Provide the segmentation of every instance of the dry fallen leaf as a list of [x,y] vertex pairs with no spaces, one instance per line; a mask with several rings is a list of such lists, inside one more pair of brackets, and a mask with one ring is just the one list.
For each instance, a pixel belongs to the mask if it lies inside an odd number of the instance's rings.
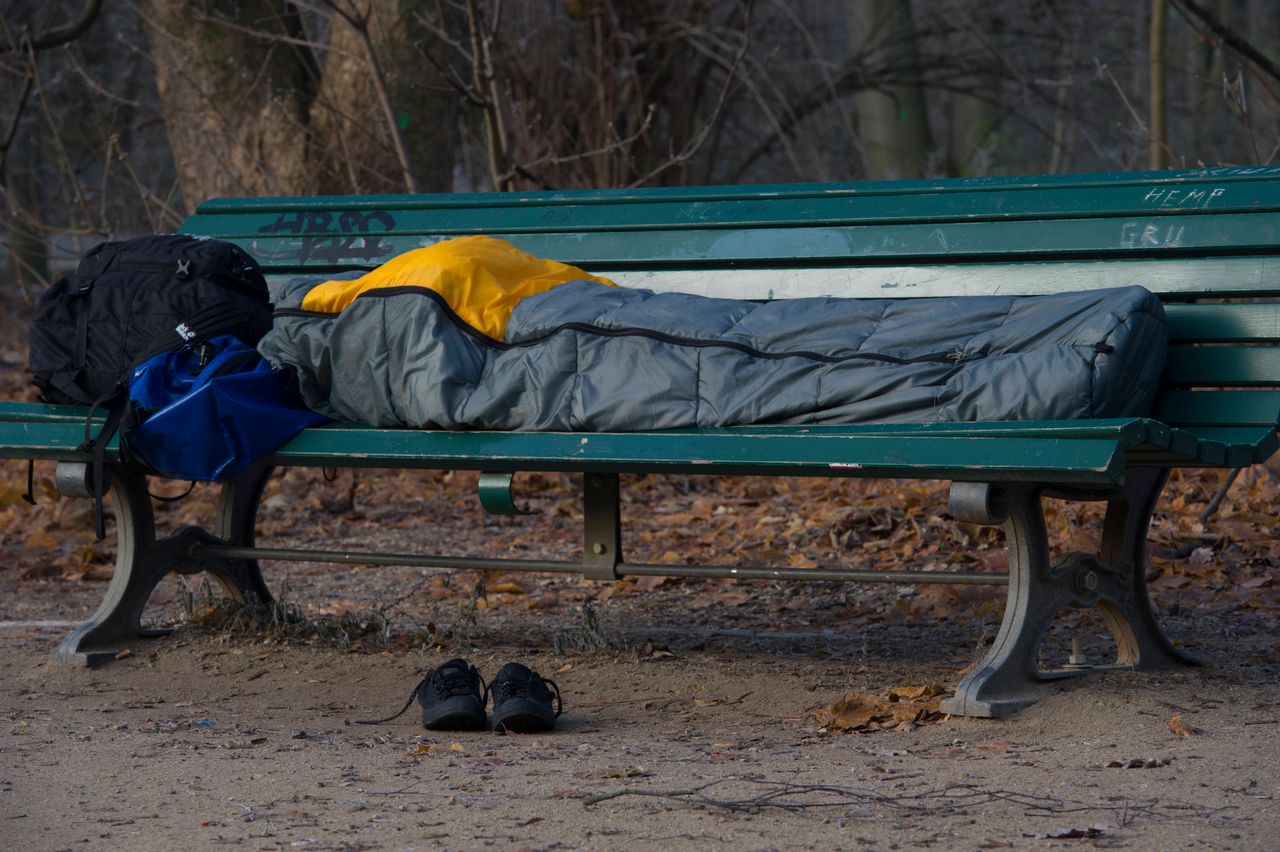
[[624,779],[646,777],[652,776],[654,774],[643,766],[631,766],[623,769],[606,772],[602,777],[612,779]]
[[929,698],[943,694],[945,691],[941,685],[936,683],[929,683],[924,685],[914,686],[895,687],[888,690],[885,695],[892,701],[916,701]]
[[[634,579],[634,588],[639,591],[652,591],[660,587],[667,585],[671,585],[679,582],[678,578],[654,575],[647,575],[638,577]],[[678,561],[678,556],[672,561]]]
[[527,606],[531,609],[545,609],[552,608],[558,605],[559,601],[559,594],[553,590],[534,597],[527,598]]
[[459,742],[455,741],[450,744],[449,749],[450,751],[463,752],[465,751],[465,747]]
[[902,731],[912,730],[915,725],[939,720],[944,717],[940,710],[940,696],[944,691],[939,684],[890,688],[879,695],[851,693],[832,703],[812,711],[821,728],[833,733],[845,731],[867,732],[889,728]]
[[430,750],[430,744],[426,743],[418,743],[413,747],[406,751],[406,755],[421,755],[428,754]]
[[55,550],[59,547],[57,541],[43,529],[35,529],[27,534],[22,541],[27,548],[39,550]]
[[1170,731],[1180,737],[1188,737],[1202,734],[1203,730],[1195,727],[1184,721],[1178,713],[1172,717],[1167,724]]

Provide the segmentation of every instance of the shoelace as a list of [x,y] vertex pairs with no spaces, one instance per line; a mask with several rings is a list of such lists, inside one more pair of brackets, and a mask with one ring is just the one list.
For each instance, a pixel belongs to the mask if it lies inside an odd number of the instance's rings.
[[386,718],[373,720],[351,720],[355,724],[371,725],[380,724],[394,720],[407,711],[422,690],[434,676],[440,675],[442,687],[448,692],[464,692],[470,687],[472,675],[484,688],[481,703],[482,708],[487,705],[490,689],[489,685],[485,684],[478,671],[473,665],[465,669],[452,667],[443,674],[437,669],[430,672],[413,688],[404,705],[398,712]]
[[498,701],[513,697],[539,698],[534,693],[532,687],[539,680],[545,685],[549,685],[554,690],[555,708],[555,717],[559,717],[562,712],[562,704],[560,692],[557,684],[552,680],[535,674],[536,680],[519,681],[511,680],[501,682],[501,692],[499,692],[497,678],[486,686],[486,695],[492,692],[495,697],[495,707]]

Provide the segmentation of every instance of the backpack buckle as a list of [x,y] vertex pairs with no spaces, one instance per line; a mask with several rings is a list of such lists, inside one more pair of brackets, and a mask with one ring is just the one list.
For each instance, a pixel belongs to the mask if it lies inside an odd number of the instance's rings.
[[181,259],[177,261],[177,266],[176,277],[180,279],[186,279],[190,273],[190,259]]

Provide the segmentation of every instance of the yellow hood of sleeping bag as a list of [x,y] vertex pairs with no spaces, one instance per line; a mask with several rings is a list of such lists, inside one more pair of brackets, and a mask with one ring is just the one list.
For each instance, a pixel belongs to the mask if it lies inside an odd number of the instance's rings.
[[308,311],[339,313],[363,293],[392,287],[418,287],[438,293],[461,320],[492,339],[503,341],[507,324],[516,305],[526,297],[542,293],[566,282],[585,279],[609,286],[618,286],[607,279],[589,274],[579,268],[552,260],[542,259],[521,251],[505,240],[479,235],[451,239],[399,255],[358,279],[326,281],[312,288],[303,299],[301,307]]

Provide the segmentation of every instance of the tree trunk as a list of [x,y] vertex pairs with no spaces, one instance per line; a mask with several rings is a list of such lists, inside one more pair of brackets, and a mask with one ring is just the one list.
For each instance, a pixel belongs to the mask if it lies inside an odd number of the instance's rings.
[[447,191],[451,188],[456,138],[457,96],[439,81],[418,50],[430,40],[416,13],[430,0],[365,0],[337,4],[350,18],[334,13],[328,25],[329,41],[322,61],[316,58],[295,5],[277,0],[149,0],[145,15],[164,118],[188,210],[204,198],[223,195],[284,195]]
[[187,209],[205,198],[220,195],[288,195],[316,191],[307,167],[309,92],[312,74],[304,51],[281,40],[298,35],[288,29],[292,15],[280,15],[280,4],[271,0],[149,0],[143,10],[161,104]]
[[[432,50],[438,57],[447,55],[421,21],[421,15],[436,6],[432,0],[385,0],[366,4],[368,35],[374,49],[372,59],[359,28],[337,14],[332,19],[319,96],[312,114],[318,144],[317,157],[325,163],[321,171],[332,188],[326,191],[361,193],[404,192],[412,187],[425,192],[448,192],[452,187],[457,139],[458,95],[439,79],[422,54]],[[392,110],[390,115],[379,95],[376,82],[381,74]],[[403,147],[405,163],[401,162],[396,136]]]
[[924,162],[929,142],[929,133],[924,94],[918,78],[920,74],[915,28],[909,3],[898,0],[851,0],[850,6],[853,43],[856,51],[892,69],[893,76],[904,81],[878,89],[861,91],[854,95],[857,128],[865,153],[867,177],[874,179],[920,178],[924,172]]
[[1149,144],[1149,168],[1153,170],[1166,169],[1168,163],[1166,141],[1167,136],[1165,74],[1165,57],[1167,0],[1151,0],[1151,11],[1149,33],[1150,135]]
[[[1000,118],[1000,79],[992,62],[985,62],[982,67],[974,67],[971,60],[964,72],[955,77],[956,89],[948,94],[946,104],[948,120],[945,163],[947,176],[960,177],[990,174],[993,170],[994,136],[996,126]],[[969,45],[977,41],[972,31],[979,30],[997,44],[1000,39],[1000,16],[992,0],[976,0],[967,6],[966,19],[948,40],[953,58],[964,56]]]

